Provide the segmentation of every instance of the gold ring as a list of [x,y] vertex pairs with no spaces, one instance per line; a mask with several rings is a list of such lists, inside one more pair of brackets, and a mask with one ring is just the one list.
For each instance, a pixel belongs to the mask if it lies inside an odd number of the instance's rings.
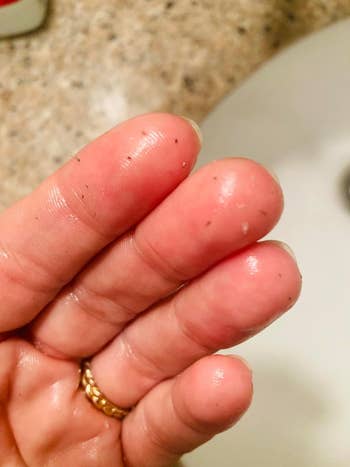
[[81,369],[81,385],[85,392],[85,394],[89,401],[99,410],[103,412],[107,416],[123,420],[128,413],[129,413],[131,409],[123,409],[117,406],[110,401],[108,399],[101,391],[98,387],[94,379],[89,361],[86,360],[82,362]]

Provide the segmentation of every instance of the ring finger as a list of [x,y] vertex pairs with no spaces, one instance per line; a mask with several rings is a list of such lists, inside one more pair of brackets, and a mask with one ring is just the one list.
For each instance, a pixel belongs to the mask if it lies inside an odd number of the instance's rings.
[[245,340],[265,327],[293,305],[299,295],[301,284],[301,277],[294,259],[282,245],[276,242],[264,242],[252,246],[232,257],[227,259],[171,297],[153,308],[132,323],[110,344],[92,359],[92,370],[100,388],[111,401],[124,407],[132,406],[140,400],[151,388],[161,381],[179,373],[195,361],[222,348],[230,347]]

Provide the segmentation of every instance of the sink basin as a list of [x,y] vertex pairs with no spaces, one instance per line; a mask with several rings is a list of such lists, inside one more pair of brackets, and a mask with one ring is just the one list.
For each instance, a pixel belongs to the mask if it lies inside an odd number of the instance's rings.
[[297,256],[304,279],[303,293],[299,302],[292,311],[256,338],[229,351],[247,358],[254,370],[255,396],[251,409],[237,426],[183,459],[183,465],[190,467],[350,467],[350,274],[350,213],[349,188],[343,180],[350,169],[350,21],[346,20],[311,36],[282,52],[256,73],[209,115],[203,126],[205,142],[199,166],[217,157],[235,154],[248,156],[269,166],[279,177],[285,193],[285,211],[281,221],[269,237],[284,240],[292,246]]

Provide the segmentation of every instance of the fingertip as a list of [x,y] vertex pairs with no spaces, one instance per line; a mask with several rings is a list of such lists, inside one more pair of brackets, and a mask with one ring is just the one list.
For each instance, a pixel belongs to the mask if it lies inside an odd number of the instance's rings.
[[[126,419],[123,432],[125,451],[131,465],[168,465],[182,454],[190,451],[204,443],[217,434],[229,428],[240,418],[249,406],[252,398],[252,381],[251,372],[247,366],[241,359],[220,355],[215,355],[203,358],[192,365],[174,379],[165,381],[155,387]],[[136,448],[142,446],[143,452],[147,454],[147,462]]]
[[230,425],[237,421],[246,411],[250,406],[253,394],[253,379],[252,370],[244,359],[235,355],[214,355],[209,358],[210,364],[208,365],[209,375],[211,377],[212,399],[212,404],[216,409],[220,409],[215,415],[224,426],[227,421]]
[[196,161],[200,146],[196,132],[190,124],[179,116],[163,113],[151,113],[138,116],[123,122],[86,146],[59,172],[59,185],[69,205],[79,213],[83,211],[87,222],[107,236],[114,237],[122,232],[118,230],[120,219],[119,214],[127,211],[115,207],[124,201],[131,204],[128,207],[131,224],[134,223],[133,216],[135,212],[138,220],[148,213],[173,191],[190,173]]
[[255,168],[264,172],[271,178],[272,178],[277,185],[280,186],[280,182],[279,178],[275,172],[269,167],[251,158],[242,156],[232,158],[240,162],[244,165],[249,166],[253,169]]
[[233,356],[215,355],[202,359],[191,367],[183,376],[181,383],[182,391],[182,400],[178,404],[184,404],[183,408],[188,414],[199,431],[210,431],[214,434],[224,430],[239,420],[251,404],[253,392],[252,372],[243,360]]
[[251,159],[240,157],[232,157],[214,161],[201,170],[207,170],[217,184],[218,190],[219,201],[222,202],[224,197],[233,199],[235,208],[238,214],[246,215],[249,214],[256,216],[265,233],[272,229],[278,221],[283,211],[284,205],[284,201],[283,192],[280,184],[267,168]]
[[266,247],[275,250],[269,252],[270,257],[280,264],[283,265],[285,270],[288,271],[288,276],[290,279],[290,283],[292,287],[291,294],[290,306],[292,306],[297,300],[300,294],[302,286],[302,275],[300,271],[297,258],[294,252],[291,247],[284,242],[280,241],[272,240],[268,240],[260,243],[263,248]]
[[154,112],[140,115],[124,122],[124,125],[134,125],[142,136],[155,135],[160,139],[163,139],[170,147],[179,148],[184,151],[184,155],[190,154],[191,160],[188,161],[184,160],[188,164],[183,164],[183,168],[190,166],[192,169],[202,145],[202,134],[198,124],[189,118],[170,113]]
[[239,234],[241,241],[241,248],[263,237],[271,231],[279,220],[282,214],[284,206],[284,202],[283,193],[280,185],[265,167],[258,163],[250,159],[241,157],[234,157],[216,161],[208,166],[208,172],[213,175],[213,180],[216,185],[216,202],[219,210],[222,206],[229,206],[234,214],[235,225],[239,226]]

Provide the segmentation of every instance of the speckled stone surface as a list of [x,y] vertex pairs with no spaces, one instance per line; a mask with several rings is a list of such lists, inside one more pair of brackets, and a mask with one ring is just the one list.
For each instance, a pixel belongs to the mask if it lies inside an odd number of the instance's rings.
[[350,14],[350,0],[124,0],[53,0],[45,27],[40,31],[26,36],[0,41],[0,210],[28,192],[83,145],[121,120],[138,113],[156,110],[164,110],[178,113],[200,120],[229,91],[280,48],[293,40]]

